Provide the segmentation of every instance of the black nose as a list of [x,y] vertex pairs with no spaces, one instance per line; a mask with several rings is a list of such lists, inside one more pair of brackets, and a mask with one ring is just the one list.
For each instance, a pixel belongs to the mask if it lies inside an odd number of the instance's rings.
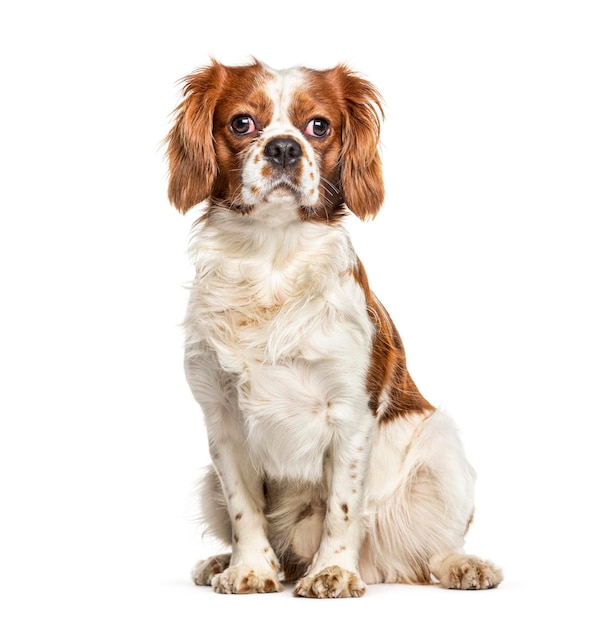
[[288,167],[294,165],[303,154],[300,144],[294,139],[289,137],[277,137],[272,139],[265,145],[264,154],[267,159],[277,165],[283,167]]

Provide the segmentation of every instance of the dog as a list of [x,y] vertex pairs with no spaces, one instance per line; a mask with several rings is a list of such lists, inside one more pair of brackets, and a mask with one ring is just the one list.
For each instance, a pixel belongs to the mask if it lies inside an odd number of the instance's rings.
[[363,220],[374,217],[384,202],[383,172],[378,147],[383,112],[381,97],[373,85],[343,64],[324,71],[297,67],[278,72],[257,60],[241,67],[212,62],[184,79],[182,96],[166,140],[170,202],[182,213],[201,203],[203,207],[191,248],[196,270],[185,321],[185,374],[205,418],[212,463],[200,487],[206,529],[232,550],[198,563],[192,574],[196,585],[210,585],[218,593],[254,593],[282,591],[285,584],[295,583],[294,595],[319,598],[358,597],[373,583],[437,583],[450,589],[485,589],[497,587],[503,576],[494,564],[463,552],[464,539],[473,515],[474,474],[451,419],[424,398],[408,373],[402,341],[389,315],[370,288],[364,267],[355,252],[343,222],[350,212]]

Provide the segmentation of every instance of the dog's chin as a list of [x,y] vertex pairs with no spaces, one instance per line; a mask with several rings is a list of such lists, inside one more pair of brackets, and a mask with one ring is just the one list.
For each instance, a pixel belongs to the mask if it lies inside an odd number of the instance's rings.
[[264,203],[277,203],[291,205],[298,205],[302,204],[303,195],[300,191],[285,184],[280,184],[269,191],[263,198]]
[[289,212],[298,209],[308,209],[308,207],[313,206],[312,198],[307,198],[307,194],[299,188],[284,182],[280,182],[267,189],[263,189],[256,197],[252,196],[249,203],[252,209],[260,207],[264,209],[275,206],[277,210],[287,209]]

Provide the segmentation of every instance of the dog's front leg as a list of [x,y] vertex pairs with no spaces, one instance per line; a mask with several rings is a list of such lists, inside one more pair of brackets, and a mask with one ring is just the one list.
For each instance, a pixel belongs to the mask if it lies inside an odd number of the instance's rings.
[[232,554],[220,556],[198,564],[194,572],[194,579],[197,584],[210,584],[217,593],[261,593],[284,590],[278,579],[279,563],[266,535],[265,502],[262,479],[246,457],[245,448],[245,438],[233,380],[219,370],[217,360],[209,351],[187,355],[186,364],[187,377],[194,395],[202,407],[207,428],[211,458],[219,480],[219,485],[226,501],[231,531]]
[[264,515],[264,498],[262,481],[247,462],[242,463],[242,448],[230,438],[226,442],[222,439],[217,442],[212,453],[213,459],[227,503],[232,532],[232,553],[229,567],[212,578],[211,584],[214,590],[220,593],[264,593],[284,590],[277,577],[279,563],[266,535],[266,521]]
[[[317,598],[358,597],[364,594],[366,588],[358,573],[359,550],[363,534],[363,509],[365,497],[365,486],[368,469],[370,446],[370,437],[365,428],[347,438],[344,433],[338,433],[333,439],[327,464],[327,473],[329,480],[329,495],[320,546],[305,576],[297,583],[294,594],[299,596]],[[367,421],[363,417],[362,426]]]

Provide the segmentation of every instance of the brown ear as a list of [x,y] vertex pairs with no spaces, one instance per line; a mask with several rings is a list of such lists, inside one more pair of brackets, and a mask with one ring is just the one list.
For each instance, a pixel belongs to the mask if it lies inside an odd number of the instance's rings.
[[168,193],[170,202],[183,214],[192,207],[206,199],[210,194],[217,175],[217,164],[213,138],[213,117],[218,95],[224,80],[225,67],[214,61],[212,65],[201,69],[183,79],[184,86],[183,93],[184,99],[174,112],[175,116],[174,124],[165,140],[170,174]]
[[383,113],[380,95],[372,84],[356,75],[345,66],[339,65],[334,71],[342,88],[343,104],[342,150],[340,160],[341,181],[345,202],[349,209],[362,220],[374,217],[384,202],[384,187],[381,161],[378,147],[380,135],[380,125]]

